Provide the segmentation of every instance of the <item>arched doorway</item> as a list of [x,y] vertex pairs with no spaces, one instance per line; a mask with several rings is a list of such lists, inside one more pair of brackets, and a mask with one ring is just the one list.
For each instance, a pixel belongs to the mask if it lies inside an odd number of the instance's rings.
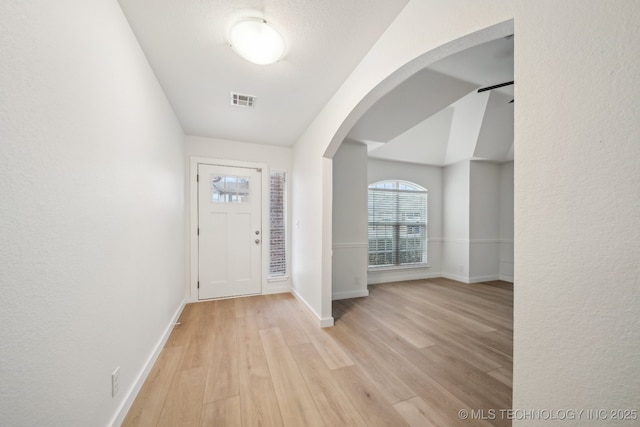
[[480,45],[487,42],[508,36],[513,34],[513,20],[509,20],[472,33],[425,52],[400,67],[373,87],[369,91],[346,116],[323,153],[323,223],[322,232],[323,252],[322,307],[323,319],[331,312],[332,279],[331,281],[333,247],[332,232],[333,182],[332,159],[348,133],[357,121],[380,99],[414,74],[441,59],[454,54]]

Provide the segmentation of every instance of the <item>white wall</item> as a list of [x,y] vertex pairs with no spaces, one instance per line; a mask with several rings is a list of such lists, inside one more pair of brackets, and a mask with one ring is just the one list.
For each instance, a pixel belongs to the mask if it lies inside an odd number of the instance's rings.
[[[514,408],[566,408],[639,409],[640,383],[640,203],[638,160],[640,156],[639,86],[640,3],[632,0],[590,2],[587,10],[581,0],[558,2],[517,2],[516,15],[517,31],[515,47],[516,112],[515,127],[515,262],[516,266]],[[597,425],[632,425],[638,421],[613,421],[610,417]],[[558,421],[547,425],[567,425],[572,423]],[[524,421],[515,426],[540,424]]]
[[428,261],[429,267],[381,271],[369,271],[368,278],[368,284],[391,282],[391,281],[421,279],[439,276],[442,270],[443,200],[442,167],[375,159],[368,159],[368,184],[384,180],[398,179],[413,182],[427,189],[428,193]]
[[[501,224],[501,190],[508,194],[508,179],[511,178],[511,189],[513,185],[513,177],[506,173],[501,175],[502,165],[481,161],[463,161],[443,168],[443,187],[444,191],[443,218],[444,227],[442,276],[469,283],[500,279],[501,240],[500,235],[501,226],[505,231],[513,227],[513,216],[503,215],[504,224]],[[506,212],[509,203],[507,198],[502,209]],[[507,256],[509,251],[505,245],[504,251]],[[511,206],[513,206],[511,194]]]
[[514,162],[509,162],[500,165],[500,178],[499,191],[500,195],[499,218],[499,279],[514,282],[514,188]]
[[[197,279],[193,273],[192,263],[196,262],[196,272],[197,270],[197,257],[191,243],[191,236],[197,228],[193,217],[190,187],[194,185],[195,178],[190,170],[191,158],[208,158],[218,160],[225,160],[267,164],[269,169],[263,173],[263,179],[269,179],[269,170],[274,169],[287,171],[287,247],[291,250],[291,193],[292,151],[290,147],[272,146],[211,138],[191,136],[185,136],[185,175],[187,199],[185,203],[185,209],[192,224],[187,224],[187,240],[186,245],[191,248],[187,255],[187,296],[190,301],[197,301]],[[291,291],[291,256],[289,256],[287,269],[290,274],[285,278],[268,279],[268,245],[263,252],[263,264],[262,291],[265,294]],[[268,216],[268,198],[264,204],[263,214]],[[268,229],[263,230],[264,241],[268,241],[269,237]]]
[[292,151],[290,147],[274,146],[212,138],[193,136],[185,136],[185,165],[188,165],[189,157],[210,157],[216,159],[267,163],[270,168],[290,171],[292,166]]
[[[89,1],[58,1],[0,2],[0,216],[0,324],[0,426],[37,425],[97,426],[109,424],[115,417],[181,307],[184,297],[183,133],[116,0]],[[111,395],[111,373],[120,365],[120,392],[114,399]]]
[[[640,300],[638,289],[640,270],[639,181],[636,162],[640,155],[640,126],[636,117],[640,87],[637,82],[640,61],[636,51],[640,41],[637,23],[640,18],[640,3],[630,0],[590,2],[587,9],[580,0],[530,2],[525,0],[463,1],[411,0],[297,142],[295,152],[306,153],[301,171],[300,178],[307,182],[312,192],[295,200],[307,212],[324,211],[323,200],[332,187],[324,185],[321,164],[313,155],[332,156],[354,122],[384,93],[418,69],[465,47],[507,35],[509,24],[499,24],[511,18],[516,23],[515,66],[515,147],[517,167],[515,171],[515,263],[518,280],[514,311],[514,407],[523,409],[566,408],[636,408],[640,387]],[[300,248],[300,257],[326,264],[305,263],[304,277],[319,276],[329,262],[320,255],[331,240]],[[331,287],[319,279],[311,284],[309,292],[322,293],[315,286]],[[514,426],[537,425],[539,420],[515,420]],[[550,421],[550,425],[584,425],[580,420],[571,423]],[[323,310],[331,301],[316,301]],[[319,224],[321,228],[331,228],[331,222]]]
[[478,161],[470,161],[469,218],[469,276],[468,281],[472,283],[491,280],[499,279],[499,255],[500,251],[499,230],[500,192],[500,165],[493,163]]
[[333,221],[332,300],[368,296],[367,283],[368,251],[367,214],[367,149],[366,145],[354,142],[344,142],[333,159]]
[[[332,196],[332,176],[327,176],[323,162],[322,152],[307,144],[297,143],[293,148],[292,199],[292,248],[291,253],[292,275],[292,291],[316,316],[319,323],[327,325],[333,322],[331,312],[331,278],[324,277],[326,266],[322,263],[326,260],[330,270],[331,266],[331,257],[327,258],[324,252],[332,250],[331,235],[331,227],[323,229],[323,216],[332,217],[332,209],[325,208],[325,190]],[[323,243],[328,237],[328,243]]]
[[460,281],[467,282],[469,277],[469,245],[470,221],[469,217],[470,211],[470,161],[463,161],[443,168],[443,242],[442,275]]

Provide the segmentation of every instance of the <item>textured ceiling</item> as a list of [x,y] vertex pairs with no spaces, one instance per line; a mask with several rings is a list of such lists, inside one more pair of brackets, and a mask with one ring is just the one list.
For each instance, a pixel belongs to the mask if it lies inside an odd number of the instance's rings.
[[[262,1],[242,0],[118,0],[166,94],[187,134],[275,145],[292,145],[409,0],[266,0]],[[283,35],[288,46],[283,60],[275,64],[262,66],[249,63],[235,54],[225,41],[228,27],[242,17],[259,17],[271,22]],[[230,106],[229,95],[231,91],[257,96],[255,107],[251,109]]]

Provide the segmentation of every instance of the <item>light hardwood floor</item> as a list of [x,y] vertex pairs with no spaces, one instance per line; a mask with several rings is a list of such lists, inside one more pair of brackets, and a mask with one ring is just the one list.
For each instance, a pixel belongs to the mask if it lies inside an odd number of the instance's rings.
[[[289,294],[272,295],[213,301],[187,305],[180,319],[124,421],[123,426],[453,426],[510,425],[510,420],[502,418],[500,410],[511,408],[513,286],[503,281],[469,285],[445,279],[431,279],[370,286],[370,297],[334,302],[333,313],[337,323],[333,328],[319,329],[302,304]],[[465,409],[471,418],[463,421],[459,415]]]

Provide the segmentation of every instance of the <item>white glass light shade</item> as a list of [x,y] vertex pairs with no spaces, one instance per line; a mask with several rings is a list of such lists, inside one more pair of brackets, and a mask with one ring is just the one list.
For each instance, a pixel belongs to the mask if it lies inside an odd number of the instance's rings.
[[285,47],[284,39],[276,29],[263,20],[252,18],[239,21],[231,27],[229,34],[229,41],[234,51],[247,60],[253,63],[261,65],[271,64],[281,59],[284,53]]

